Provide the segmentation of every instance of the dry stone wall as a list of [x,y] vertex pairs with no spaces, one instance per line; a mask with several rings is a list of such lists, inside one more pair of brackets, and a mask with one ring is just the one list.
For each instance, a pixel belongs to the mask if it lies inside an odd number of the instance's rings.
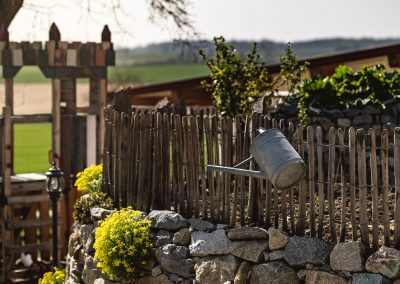
[[[145,217],[153,223],[151,234],[154,246],[151,259],[142,268],[143,272],[126,283],[154,284],[179,283],[216,283],[254,284],[277,283],[281,284],[310,283],[351,283],[355,284],[390,283],[400,284],[400,251],[392,248],[382,247],[376,252],[371,254],[367,248],[360,242],[339,243],[333,246],[320,239],[311,237],[290,236],[278,229],[272,227],[267,230],[256,227],[247,227],[235,228],[222,224],[213,224],[207,221],[193,218],[187,219],[174,212],[153,210]],[[94,231],[99,222],[112,212],[99,208],[91,209],[93,223],[89,224],[75,223],[69,241],[67,261],[67,275],[66,284],[78,283],[93,284],[120,283],[110,281],[96,266],[96,262],[93,258]]]
[[[319,109],[310,107],[308,112],[309,118],[309,125],[317,126],[321,126],[325,133],[327,133],[331,127],[346,129],[352,126],[356,128],[361,128],[368,129],[373,128],[378,133],[380,133],[382,129],[387,128],[385,129],[393,130],[395,126],[400,124],[400,104],[396,104],[385,109],[382,109],[376,106],[367,106],[363,108],[352,108],[343,110],[332,108],[334,109]],[[299,123],[297,116],[298,109],[296,105],[286,103],[277,107],[279,117],[283,118],[290,122]]]

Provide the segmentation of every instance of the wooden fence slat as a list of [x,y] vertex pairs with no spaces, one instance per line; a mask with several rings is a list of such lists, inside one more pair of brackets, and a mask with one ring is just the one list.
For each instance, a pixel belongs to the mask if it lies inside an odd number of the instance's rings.
[[[305,232],[306,220],[306,199],[307,201],[306,189],[307,187],[305,178],[304,177],[301,181],[300,179],[299,188],[299,216],[296,233],[300,236],[303,236]],[[304,149],[303,132],[303,128],[300,124],[297,127],[298,149],[300,155],[304,160]]]
[[317,155],[318,177],[318,223],[317,236],[322,239],[323,232],[324,210],[325,201],[324,184],[323,158],[323,146],[322,142],[323,138],[322,128],[321,127],[317,127],[316,135],[317,137]]
[[[275,187],[273,187],[273,199],[274,207],[273,205],[274,211],[274,227],[278,228],[279,226],[279,196],[278,189]],[[276,118],[273,118],[271,122],[271,127],[274,128],[278,128],[278,122]],[[272,185],[271,183],[271,187],[272,189]]]
[[[242,157],[246,158],[247,157],[249,156],[250,134],[250,116],[247,115],[245,118],[245,122],[243,136],[243,146]],[[240,190],[240,224],[243,226],[245,223],[245,211],[246,207],[245,202],[245,191],[247,187],[246,186],[246,179],[245,177],[241,177]]]
[[123,184],[122,175],[123,175],[122,170],[122,163],[121,159],[122,153],[121,155],[122,149],[122,117],[122,113],[115,112],[117,116],[116,125],[116,141],[117,145],[116,152],[116,160],[117,178],[115,182],[116,184],[117,200],[118,207],[119,209],[122,205],[122,182]]
[[394,218],[395,216],[394,225],[394,247],[398,249],[400,248],[400,128],[396,127],[394,131],[394,162],[395,162],[394,166],[395,182],[395,207]]
[[372,245],[374,250],[377,250],[379,245],[379,230],[378,225],[379,221],[379,217],[378,193],[377,160],[376,155],[376,137],[374,129],[370,129],[369,131],[371,143],[370,156],[371,183],[372,203]]
[[[156,205],[158,209],[165,209],[165,204],[166,204],[165,200],[167,199],[166,195],[167,191],[165,187],[167,185],[166,178],[167,173],[166,170],[166,166],[165,162],[167,161],[164,149],[164,145],[166,136],[163,129],[166,129],[166,125],[164,125],[163,116],[161,113],[157,113],[156,119],[156,123],[155,132],[157,136],[157,140],[155,144],[158,148],[158,156],[156,160],[158,174],[157,181],[157,186],[158,192],[156,192],[157,196],[156,201]],[[169,206],[168,210],[172,209]]]
[[336,135],[336,131],[332,126],[329,131],[329,154],[328,177],[328,202],[329,218],[330,234],[332,242],[336,243],[337,239],[336,235],[335,212],[334,192],[335,190],[334,183],[335,185],[335,155]]
[[177,159],[176,163],[175,168],[178,172],[177,176],[178,178],[178,185],[179,207],[179,213],[184,215],[186,211],[185,206],[185,197],[184,170],[185,167],[184,162],[184,154],[183,145],[184,147],[183,138],[184,136],[182,128],[182,118],[177,113],[174,117],[174,125],[176,132],[176,141],[177,141],[176,145]]
[[[232,144],[232,140],[228,139],[230,138],[229,130],[230,131],[231,126],[232,121],[230,117],[227,117],[225,121],[225,125],[221,123],[223,136],[222,141],[223,144],[222,147],[223,151],[223,157],[224,165],[228,167],[231,166],[231,156],[230,149]],[[229,217],[230,199],[230,183],[231,175],[227,173],[224,173],[224,189],[223,193],[224,197],[223,199],[224,204],[223,205],[224,223],[229,223],[230,219]]]
[[118,177],[117,166],[117,142],[118,142],[116,138],[118,133],[117,130],[116,124],[118,123],[118,113],[114,110],[112,114],[113,115],[112,134],[113,140],[112,153],[112,164],[113,170],[112,189],[114,204],[114,206],[118,207],[118,200],[117,181]]
[[151,208],[154,210],[159,209],[159,194],[160,196],[159,187],[159,178],[162,173],[159,170],[160,149],[159,148],[160,144],[159,143],[160,139],[158,130],[160,126],[161,113],[157,112],[155,116],[154,130],[152,130],[153,136],[153,143],[152,156],[151,160],[152,160],[151,190]]
[[[249,190],[248,211],[248,217],[252,222],[257,224],[258,222],[257,218],[258,216],[258,207],[257,209],[258,204],[257,200],[258,192],[258,180],[255,178],[250,178],[249,181]],[[251,116],[251,134],[250,132],[251,141],[253,141],[257,134],[258,124],[258,114],[254,112]],[[251,161],[250,164],[250,170],[257,170],[255,162]]]
[[162,169],[164,173],[163,175],[164,179],[161,186],[163,186],[164,197],[163,204],[166,204],[162,208],[166,208],[171,209],[171,204],[172,200],[171,195],[172,190],[170,165],[171,159],[171,152],[170,148],[171,138],[170,131],[171,133],[171,116],[164,112],[163,117],[163,127],[161,131],[163,137],[161,154],[162,152]]
[[129,177],[130,173],[128,163],[129,151],[129,147],[128,143],[129,143],[130,121],[130,116],[127,114],[122,112],[121,115],[121,159],[120,157],[121,165],[121,207],[127,207],[129,187],[130,186],[129,181]]
[[[287,222],[287,203],[286,205],[287,199],[286,201],[287,193],[288,189],[284,188],[278,190],[278,201],[280,200],[279,204],[278,205],[278,214],[281,213],[282,224],[282,228],[283,230],[287,230],[288,227]],[[278,125],[280,131],[283,132],[284,132],[285,122],[283,119],[280,119]],[[280,194],[280,199],[279,197]]]
[[[265,201],[264,203],[265,193],[265,186],[264,188],[265,180],[260,178],[258,180],[257,178],[258,187],[257,206],[258,210],[257,215],[258,215],[257,219],[259,222],[258,224],[261,226],[265,226],[264,211],[264,207]],[[265,116],[261,115],[258,118],[258,128],[260,128],[264,127],[264,117]]]
[[[220,144],[221,153],[220,151],[221,159],[221,165],[226,166],[228,166],[227,157],[227,125],[226,118],[222,117],[220,121],[221,123],[220,127],[221,127],[220,136],[221,146]],[[225,223],[227,219],[226,208],[227,203],[226,199],[228,198],[227,193],[227,185],[229,177],[229,173],[221,173],[221,182],[220,195],[219,197],[221,202],[222,210],[221,215],[222,219],[220,220]]]
[[[272,224],[271,218],[272,218],[271,212],[272,206],[272,189],[271,182],[268,180],[264,180],[265,186],[266,195],[265,198],[266,198],[265,203],[265,224],[266,228],[269,228]],[[271,127],[271,122],[268,116],[264,116],[264,121],[263,125],[265,129],[270,129]]]
[[143,192],[142,187],[144,183],[144,178],[143,174],[145,169],[143,167],[143,162],[145,154],[144,149],[143,141],[144,135],[143,131],[144,129],[145,117],[144,115],[140,113],[137,118],[138,122],[137,131],[137,135],[138,139],[137,144],[138,144],[137,148],[137,159],[136,164],[137,170],[136,168],[137,174],[137,192],[136,205],[139,210],[143,210]]
[[174,203],[173,204],[173,207],[175,212],[179,212],[179,208],[178,201],[179,200],[178,193],[179,180],[178,177],[178,169],[179,165],[178,164],[177,141],[177,137],[175,125],[175,115],[171,114],[171,152],[170,168],[171,170],[171,181],[172,185],[171,192],[171,197],[170,202]]
[[149,212],[150,211],[151,203],[151,198],[152,178],[152,174],[153,166],[152,168],[153,153],[154,149],[153,147],[155,139],[154,138],[154,130],[153,130],[155,122],[154,114],[152,113],[147,113],[146,118],[147,122],[146,127],[145,133],[146,131],[146,140],[148,149],[146,157],[146,162],[148,166],[146,167],[147,171],[147,177],[145,185],[149,188],[145,192],[145,212]]
[[204,116],[197,116],[196,121],[197,119],[197,124],[199,131],[199,139],[198,137],[199,145],[199,163],[201,178],[201,188],[202,210],[202,215],[203,219],[208,217],[207,212],[208,204],[207,189],[206,170],[205,165],[206,167],[206,152],[205,148],[206,142],[205,144],[204,124],[203,119],[204,121]]
[[133,201],[132,206],[133,204],[134,208],[138,208],[138,198],[139,190],[140,190],[138,185],[139,169],[139,160],[138,162],[140,155],[139,149],[140,143],[140,118],[139,114],[135,113],[133,116],[133,125],[132,140],[134,140],[132,146],[133,147],[132,152],[132,166],[131,168],[133,172],[132,179],[132,190],[133,188],[132,197]]
[[[215,164],[215,157],[213,154],[213,143],[211,129],[211,118],[207,116],[208,117],[205,117],[203,121],[206,134],[207,156],[207,163],[210,164]],[[215,220],[215,206],[214,202],[215,194],[215,190],[214,186],[215,184],[214,174],[211,170],[207,170],[207,176],[209,193],[210,205],[210,210],[209,208],[210,216],[211,220]]]
[[383,186],[382,191],[382,197],[383,199],[382,204],[383,210],[382,208],[383,214],[383,222],[384,246],[390,246],[390,239],[391,237],[389,219],[389,195],[388,197],[389,189],[389,159],[388,161],[389,153],[389,143],[388,130],[384,128],[381,134],[381,159],[382,181]]
[[[242,119],[240,115],[236,115],[235,118],[235,130],[234,145],[234,149],[233,153],[235,158],[233,164],[237,164],[241,162],[242,160],[241,153],[242,148],[241,141],[242,141],[241,137]],[[238,198],[239,182],[241,178],[239,175],[235,175],[234,178],[233,200],[232,205],[232,211],[230,224],[233,226],[235,225],[237,219],[238,205]]]
[[[291,187],[289,193],[289,210],[290,218],[291,230],[292,234],[295,234],[296,230],[295,224],[294,207],[294,187]],[[288,127],[289,131],[289,136],[292,141],[291,140],[293,146],[294,143],[294,139],[293,141],[294,133],[294,124],[291,122],[290,122]]]
[[366,163],[365,136],[364,129],[358,129],[356,134],[357,140],[358,164],[359,189],[359,214],[361,237],[361,241],[369,248],[369,242],[367,209],[367,195],[366,172]]
[[312,126],[308,126],[307,129],[307,137],[308,159],[309,168],[308,166],[309,175],[308,179],[310,204],[310,233],[312,237],[314,237],[316,233],[315,225],[316,227],[315,218],[315,158],[314,135],[314,129]]
[[339,151],[339,158],[340,164],[338,165],[340,168],[340,173],[341,177],[340,181],[341,193],[341,204],[342,202],[341,211],[341,222],[339,232],[339,239],[340,243],[345,241],[346,226],[347,203],[347,187],[345,179],[345,172],[344,174],[345,168],[345,151],[344,138],[344,134],[343,130],[340,128],[338,129]]
[[[134,189],[133,182],[134,174],[132,169],[134,164],[133,154],[134,150],[134,144],[136,139],[132,139],[134,130],[134,117],[132,112],[130,115],[129,113],[128,129],[126,145],[127,149],[126,165],[127,177],[127,183],[126,187],[127,193],[127,204],[132,204],[133,198],[133,187]],[[104,161],[104,157],[103,155],[103,159]],[[106,128],[105,131],[106,133]]]
[[[222,162],[220,154],[219,125],[218,121],[219,122],[218,118],[215,114],[212,118],[212,133],[214,149],[215,157],[215,164],[220,165],[222,164]],[[222,198],[221,200],[222,194],[222,174],[218,172],[216,172],[216,181],[217,179],[215,194],[216,201],[215,204],[216,213],[215,214],[218,219],[218,221],[222,221],[221,206]]]
[[199,190],[199,168],[198,163],[199,165],[198,152],[198,131],[197,126],[196,119],[192,114],[188,119],[190,130],[188,133],[191,136],[188,136],[188,142],[190,145],[190,155],[188,158],[188,165],[192,171],[192,185],[193,193],[192,198],[193,196],[194,215],[197,219],[199,216],[199,201],[200,197]]
[[193,197],[192,170],[193,167],[189,167],[192,163],[191,148],[190,133],[188,117],[184,116],[182,119],[183,133],[183,143],[184,161],[185,174],[186,186],[186,190],[184,200],[186,200],[186,211],[185,216],[190,216],[193,212]]
[[356,134],[355,130],[352,126],[349,130],[349,167],[350,183],[349,187],[350,191],[350,210],[351,216],[352,238],[353,241],[357,241],[358,237],[358,226],[357,222],[356,201],[356,191],[355,187],[356,181]]
[[[111,131],[109,113],[109,108],[105,108],[104,112],[105,122],[104,120],[105,128],[105,135],[104,140],[105,140],[103,152],[103,191],[109,195],[111,194],[110,189],[109,183],[110,177],[110,153]],[[134,141],[133,138],[132,141]]]

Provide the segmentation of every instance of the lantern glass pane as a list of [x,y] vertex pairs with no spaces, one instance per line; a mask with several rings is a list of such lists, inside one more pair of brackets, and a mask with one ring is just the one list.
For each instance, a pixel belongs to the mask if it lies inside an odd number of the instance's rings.
[[53,191],[57,191],[58,187],[58,179],[56,178],[51,178],[50,187],[51,185],[51,190]]

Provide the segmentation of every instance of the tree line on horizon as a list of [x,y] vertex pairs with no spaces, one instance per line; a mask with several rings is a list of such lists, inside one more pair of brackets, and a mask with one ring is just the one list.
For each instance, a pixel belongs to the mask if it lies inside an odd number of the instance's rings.
[[[189,42],[166,42],[147,45],[143,47],[129,48],[119,49],[117,53],[117,66],[161,64],[199,64],[203,62],[198,52],[202,48],[209,56],[214,56],[213,52],[215,51],[212,40],[199,40]],[[366,38],[358,39],[333,38],[331,39],[323,39],[295,42],[292,48],[298,59],[304,59],[363,49],[400,43],[400,39],[393,38],[381,39]],[[257,41],[257,48],[265,63],[270,64],[278,63],[281,55],[283,55],[286,45],[284,42],[277,42],[269,40]],[[250,51],[253,41],[247,40],[232,40],[227,42],[234,46],[240,57],[244,57]]]

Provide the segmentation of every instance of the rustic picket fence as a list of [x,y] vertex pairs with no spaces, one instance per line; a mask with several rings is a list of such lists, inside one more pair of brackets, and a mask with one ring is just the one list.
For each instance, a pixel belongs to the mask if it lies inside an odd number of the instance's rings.
[[[315,236],[331,241],[359,240],[376,249],[381,245],[400,247],[400,128],[385,130],[377,134],[373,129],[369,130],[349,128],[345,130],[332,128],[326,133],[320,128],[289,124],[257,114],[228,118],[213,116],[182,116],[157,112],[139,113],[124,113],[109,108],[105,110],[104,189],[113,197],[117,207],[132,206],[138,210],[163,209],[173,210],[187,217],[196,217],[233,225],[256,225],[265,227],[276,226],[293,234]],[[206,164],[233,166],[249,157],[249,145],[256,135],[259,127],[280,129],[307,163],[307,175],[295,188],[275,189],[268,180],[207,171]],[[257,165],[250,161],[249,168],[257,170]]]

